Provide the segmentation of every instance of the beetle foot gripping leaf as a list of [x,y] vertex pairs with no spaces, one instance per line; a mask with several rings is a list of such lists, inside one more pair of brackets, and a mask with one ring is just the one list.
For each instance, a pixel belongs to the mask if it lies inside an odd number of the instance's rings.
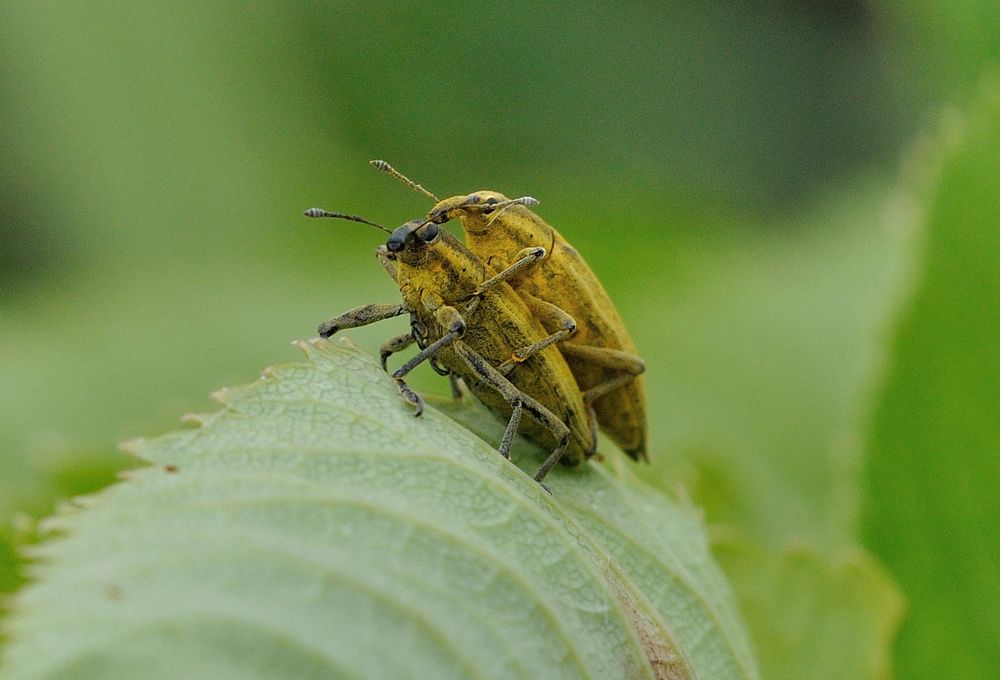
[[406,401],[414,407],[414,411],[413,415],[417,417],[421,416],[424,410],[424,403],[422,398],[403,381],[397,378],[396,382],[400,393]]

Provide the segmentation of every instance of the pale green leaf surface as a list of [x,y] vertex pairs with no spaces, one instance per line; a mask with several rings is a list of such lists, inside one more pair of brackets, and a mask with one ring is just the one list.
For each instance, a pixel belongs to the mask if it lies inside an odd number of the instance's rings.
[[[758,677],[753,652],[732,591],[711,555],[701,513],[686,502],[673,503],[634,476],[622,454],[609,457],[608,464],[588,462],[589,474],[566,474],[559,477],[558,499],[561,506],[596,539],[657,609],[695,668],[706,677]],[[504,428],[484,408],[471,398],[457,402],[441,402],[439,408],[490,442],[499,441]],[[537,460],[529,454],[534,447],[523,440],[514,450],[514,460],[526,471],[531,471]]]
[[[652,677],[648,654],[664,677],[753,677],[753,665],[724,584],[707,559],[704,538],[689,511],[679,512],[650,496],[645,510],[662,515],[651,524],[676,525],[662,533],[663,546],[678,540],[675,559],[654,560],[690,602],[685,620],[668,620],[662,593],[639,593],[644,574],[631,563],[616,564],[600,541],[573,519],[575,499],[585,486],[608,492],[611,477],[586,469],[553,473],[554,499],[479,439],[433,409],[417,420],[368,354],[322,342],[307,349],[311,362],[278,367],[256,384],[219,393],[226,409],[205,418],[203,425],[139,444],[139,454],[154,465],[130,474],[129,479],[81,502],[87,509],[70,511],[47,522],[60,536],[40,545],[32,574],[37,581],[21,591],[11,618],[5,670],[13,678],[216,677],[539,677]],[[680,640],[695,640],[689,653]],[[678,565],[691,562],[689,575]]]

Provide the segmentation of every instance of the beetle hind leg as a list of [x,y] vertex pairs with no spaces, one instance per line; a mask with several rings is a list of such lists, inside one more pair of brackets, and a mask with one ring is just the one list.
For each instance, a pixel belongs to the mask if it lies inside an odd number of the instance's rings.
[[500,445],[500,454],[509,459],[509,451],[514,435],[519,427],[522,411],[527,411],[535,420],[549,431],[558,443],[532,477],[540,484],[552,467],[560,460],[568,445],[570,437],[570,428],[547,408],[532,397],[521,391],[479,354],[458,340],[452,347],[479,379],[497,391],[511,407],[512,413]]

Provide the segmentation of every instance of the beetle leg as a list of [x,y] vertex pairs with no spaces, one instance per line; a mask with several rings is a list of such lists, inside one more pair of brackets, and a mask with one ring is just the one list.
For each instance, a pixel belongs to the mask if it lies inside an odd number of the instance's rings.
[[[426,333],[426,327],[411,316],[411,335],[420,350],[427,348]],[[436,357],[430,357],[428,362],[434,371],[442,376],[447,376],[451,373],[447,368],[443,367],[437,362]]]
[[402,351],[411,345],[416,340],[412,332],[410,333],[402,334],[391,338],[382,343],[380,347],[380,360],[383,371],[388,372],[387,363],[388,358],[393,354]]
[[450,372],[448,374],[452,395],[454,400],[457,401],[461,400],[464,396],[466,392],[460,378]]
[[641,358],[633,354],[623,351],[568,342],[560,345],[560,350],[564,356],[581,359],[591,364],[612,370],[622,371],[620,374],[590,388],[584,392],[585,399],[590,403],[601,397],[629,384],[634,381],[636,377],[645,371],[645,365]]
[[528,346],[519,348],[513,352],[512,357],[497,367],[505,376],[517,365],[523,362],[552,344],[560,342],[573,335],[577,329],[577,325],[573,317],[557,306],[522,293],[522,298],[526,301],[532,313],[542,324],[546,330],[558,329],[550,335]]
[[423,411],[423,399],[407,385],[403,378],[422,362],[433,358],[440,349],[451,344],[465,333],[465,321],[453,307],[445,306],[438,309],[437,317],[448,330],[446,334],[437,340],[429,344],[402,366],[392,373],[392,377],[396,382],[399,389],[404,398],[415,407],[415,416],[421,415]]
[[553,434],[558,444],[534,474],[534,479],[541,484],[545,476],[561,457],[569,442],[570,430],[562,421],[543,405],[525,393],[519,390],[505,377],[479,354],[460,341],[454,343],[454,350],[483,382],[496,389],[512,408],[512,414],[500,445],[500,454],[506,458],[510,458],[510,447],[514,436],[520,423],[521,413],[524,410]]
[[587,409],[589,422],[591,430],[591,440],[592,444],[585,453],[585,457],[589,458],[597,452],[599,432],[598,433],[599,425],[596,412],[591,402],[586,400],[586,393],[584,393],[585,404]]
[[395,382],[400,393],[407,402],[414,407],[414,416],[418,417],[423,414],[424,402],[421,396],[417,393],[402,379],[396,378]]
[[546,249],[542,247],[530,247],[522,250],[518,253],[513,264],[477,286],[473,295],[476,296],[480,295],[497,285],[514,277],[534,265],[546,256]]
[[412,314],[411,316],[411,333],[420,349],[424,349],[426,346],[426,327],[418,321]]
[[[600,398],[632,383],[645,369],[644,361],[636,355],[623,351],[568,342],[560,344],[559,349],[565,356],[584,360],[591,364],[603,367],[607,369],[621,371],[620,373],[584,391],[583,396],[594,423],[596,423],[596,414],[593,407],[593,402]],[[646,459],[646,454],[637,449],[633,451],[625,451],[632,457]]]
[[451,371],[447,368],[440,365],[435,357],[431,357],[428,362],[434,372],[441,376],[451,376]]
[[400,315],[405,311],[401,304],[369,304],[352,309],[321,324],[318,329],[318,333],[322,338],[327,338],[343,329],[367,325]]
[[642,359],[634,354],[624,351],[575,343],[565,343],[559,347],[564,355],[584,360],[595,365],[614,370],[619,370],[633,377],[642,374],[645,370],[645,365]]
[[632,382],[636,376],[628,373],[624,373],[617,376],[595,386],[583,392],[585,403],[590,404],[594,401]]

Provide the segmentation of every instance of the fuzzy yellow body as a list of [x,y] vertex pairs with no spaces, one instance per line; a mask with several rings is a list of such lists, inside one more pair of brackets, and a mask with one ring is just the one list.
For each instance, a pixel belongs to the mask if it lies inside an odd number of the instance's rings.
[[[577,324],[577,331],[559,346],[580,389],[584,392],[625,376],[626,383],[595,399],[592,405],[601,428],[633,459],[647,459],[647,427],[645,390],[641,374],[644,368],[623,321],[598,278],[580,255],[559,232],[524,205],[510,205],[491,212],[481,209],[488,202],[500,202],[509,200],[498,192],[481,191],[442,200],[430,211],[429,218],[439,223],[458,217],[465,233],[467,247],[494,273],[510,265],[523,248],[542,246],[548,251],[542,261],[510,281],[517,293],[529,299],[534,298],[556,305],[574,318]],[[577,348],[602,348],[612,361],[598,360]]]
[[[461,341],[495,368],[510,360],[516,351],[537,342],[548,334],[510,284],[502,282],[479,294],[476,289],[494,273],[456,238],[442,229],[434,242],[414,249],[409,248],[395,254],[395,276],[401,292],[403,307],[420,330],[425,347],[442,337],[447,329],[441,327],[436,312],[444,305],[456,308],[466,323]],[[514,366],[505,376],[516,388],[541,403],[570,429],[570,439],[560,462],[573,465],[592,455],[596,446],[582,394],[562,353],[552,344]],[[502,419],[511,416],[511,407],[497,390],[483,382],[451,345],[437,351],[435,360],[464,381],[476,397]],[[530,415],[521,421],[520,433],[550,449],[555,445],[552,433]]]

